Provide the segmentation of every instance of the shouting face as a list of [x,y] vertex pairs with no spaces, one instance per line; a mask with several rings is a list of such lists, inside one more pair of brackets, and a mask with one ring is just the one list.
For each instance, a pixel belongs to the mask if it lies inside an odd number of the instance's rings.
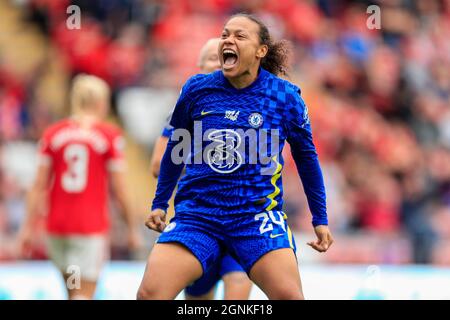
[[256,74],[262,58],[267,54],[268,47],[260,43],[259,32],[260,28],[258,24],[247,17],[241,16],[236,16],[229,20],[224,27],[219,45],[219,57],[223,72],[226,78],[232,79],[250,74]]

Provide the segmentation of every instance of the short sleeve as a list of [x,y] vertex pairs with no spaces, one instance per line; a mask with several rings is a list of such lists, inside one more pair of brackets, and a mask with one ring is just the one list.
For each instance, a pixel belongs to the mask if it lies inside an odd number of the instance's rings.
[[109,149],[107,153],[107,162],[108,170],[113,171],[120,171],[124,170],[125,166],[125,158],[124,154],[125,146],[125,139],[121,131],[118,130],[112,134],[110,138],[110,145]]
[[49,132],[45,131],[42,137],[38,143],[38,162],[40,165],[44,165],[48,166],[51,165],[53,160],[54,154],[51,148],[51,136]]

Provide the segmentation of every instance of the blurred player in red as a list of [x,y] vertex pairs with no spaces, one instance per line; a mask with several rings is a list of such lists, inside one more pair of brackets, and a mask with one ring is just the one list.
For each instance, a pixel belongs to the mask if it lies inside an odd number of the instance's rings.
[[[185,289],[185,295],[187,300],[200,300],[213,299],[217,282],[222,278],[224,285],[224,300],[244,300],[248,299],[252,288],[252,283],[243,269],[234,258],[227,254],[221,259],[220,263],[212,271],[205,274],[199,279]],[[218,54],[219,38],[212,38],[201,48],[198,66],[200,69],[201,73],[209,73],[220,69],[221,67]],[[156,142],[152,156],[151,167],[152,174],[157,178],[159,174],[160,164],[173,129],[167,122],[161,135]]]
[[46,200],[44,206],[47,212],[46,221],[48,236],[48,252],[51,259],[63,275],[67,287],[69,299],[93,299],[97,281],[102,266],[108,258],[109,245],[108,236],[109,227],[108,204],[108,183],[110,179],[118,203],[127,223],[128,231],[128,244],[131,249],[135,249],[139,243],[137,228],[126,190],[124,168],[124,139],[119,128],[104,122],[109,112],[110,89],[102,79],[88,75],[79,75],[74,78],[71,94],[72,116],[54,124],[45,131],[40,142],[39,153],[39,166],[34,184],[28,195],[27,215],[21,230],[20,239],[21,247],[23,254],[31,247],[36,219],[42,211],[42,200]]

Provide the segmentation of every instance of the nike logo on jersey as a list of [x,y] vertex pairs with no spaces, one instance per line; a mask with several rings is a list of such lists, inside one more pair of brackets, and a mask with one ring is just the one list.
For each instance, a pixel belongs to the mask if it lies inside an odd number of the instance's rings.
[[284,233],[280,233],[282,234],[277,234],[273,235],[275,234],[270,234],[270,238],[273,238],[271,239],[284,235]]
[[213,112],[214,111],[206,111],[202,110],[201,112],[201,116],[204,116]]

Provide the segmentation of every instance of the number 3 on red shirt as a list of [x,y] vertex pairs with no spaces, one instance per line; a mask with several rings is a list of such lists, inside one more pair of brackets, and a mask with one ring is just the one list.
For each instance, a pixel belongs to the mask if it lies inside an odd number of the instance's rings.
[[88,148],[84,145],[80,144],[70,144],[65,148],[64,153],[64,159],[67,165],[67,170],[63,173],[62,178],[62,186],[65,191],[69,193],[77,193],[82,192],[86,188],[87,178],[87,170],[88,166],[89,154]]

